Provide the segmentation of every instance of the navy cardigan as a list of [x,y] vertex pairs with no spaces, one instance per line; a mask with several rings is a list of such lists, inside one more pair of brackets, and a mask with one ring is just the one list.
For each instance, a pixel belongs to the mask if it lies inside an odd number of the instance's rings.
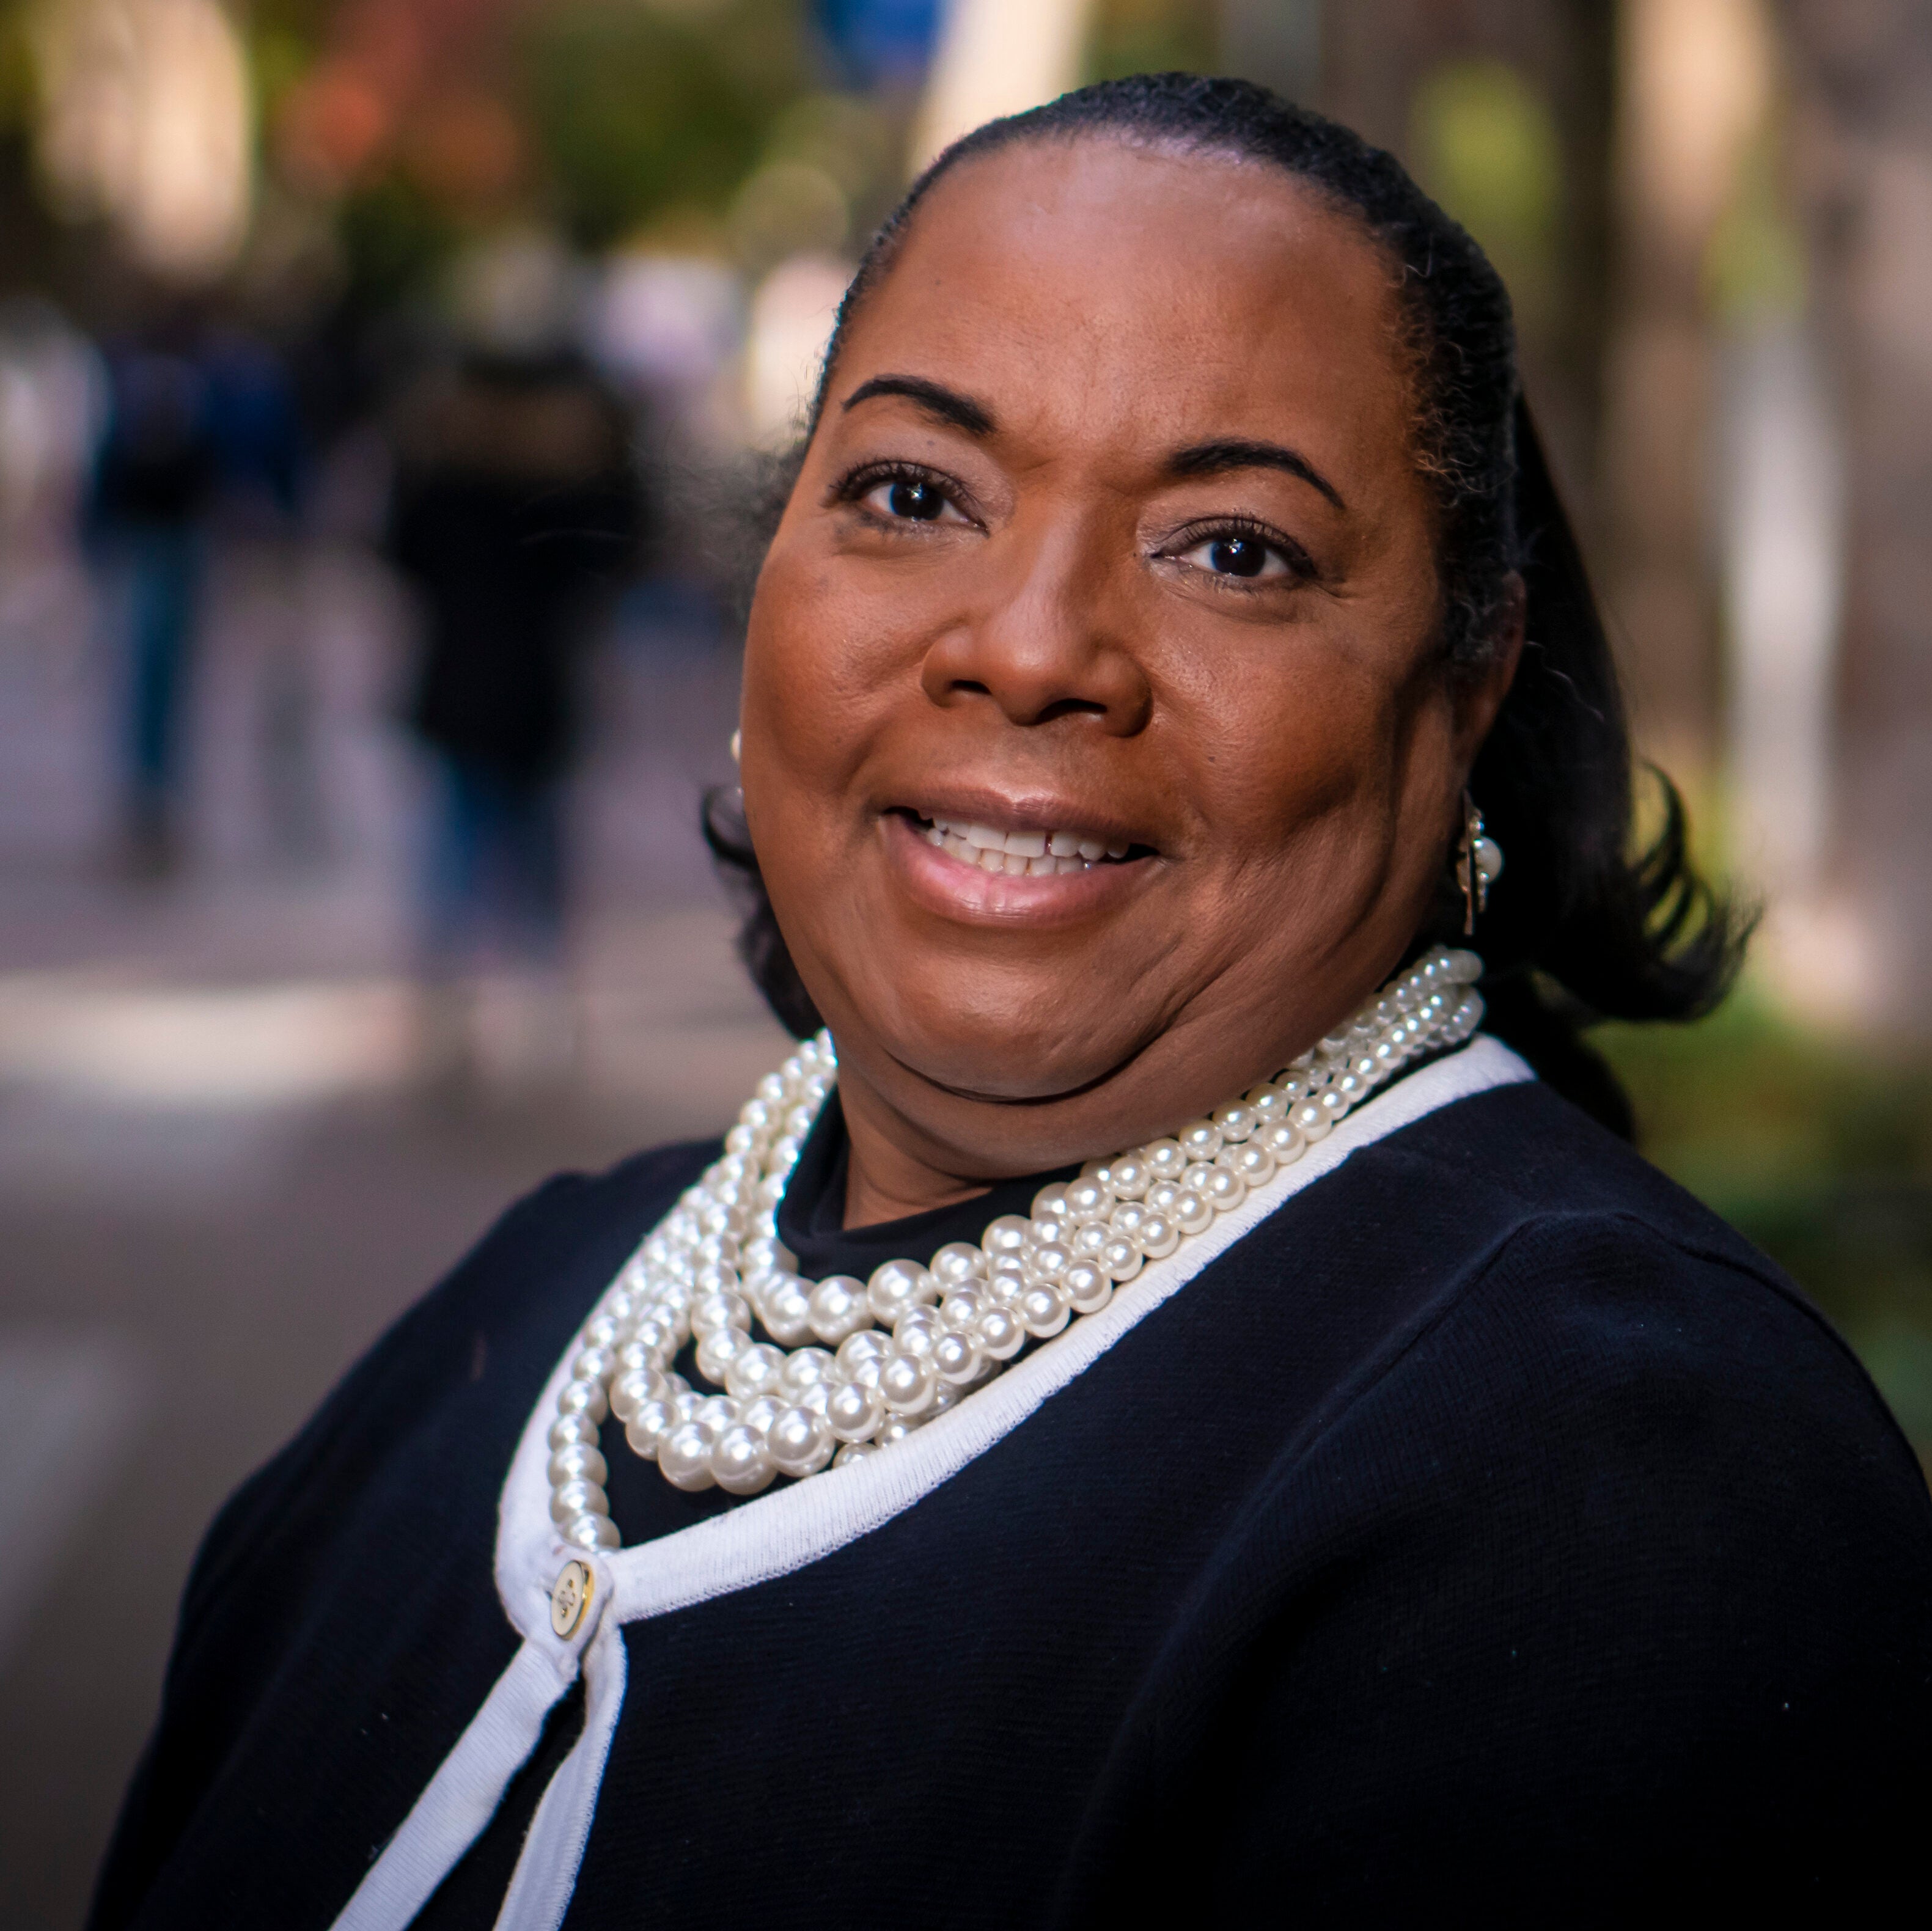
[[[900,1516],[800,1570],[626,1629],[629,1685],[567,1927],[1108,1925],[1132,1922],[1619,1922],[1666,1904],[1842,1918],[1854,1893],[1912,1872],[1932,1786],[1932,1507],[1921,1468],[1854,1357],[1791,1285],[1732,1231],[1546,1088],[1524,1084],[1460,1100],[1357,1153],[1216,1260],[1015,1430]],[[221,1513],[190,1580],[161,1714],[100,1881],[94,1927],[328,1926],[516,1650],[490,1575],[499,1487],[537,1395],[590,1303],[714,1147],[675,1147],[547,1186],[519,1205],[352,1370],[306,1429]],[[488,1830],[422,1914],[424,1926],[490,1923],[535,1801],[581,1711],[566,1702]],[[618,1447],[613,1501],[629,1543],[680,1527],[726,1498],[682,1496]]]

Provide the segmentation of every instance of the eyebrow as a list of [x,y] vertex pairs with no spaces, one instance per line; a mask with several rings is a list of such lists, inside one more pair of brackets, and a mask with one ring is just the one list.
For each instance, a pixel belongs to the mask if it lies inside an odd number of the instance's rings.
[[1191,446],[1176,451],[1168,459],[1168,472],[1179,478],[1213,475],[1244,469],[1270,468],[1294,476],[1311,485],[1339,510],[1347,508],[1339,491],[1311,463],[1295,451],[1286,446],[1262,441],[1231,438]]
[[868,400],[883,397],[900,397],[913,401],[928,415],[978,437],[992,434],[995,420],[986,406],[940,384],[916,376],[888,374],[872,378],[856,388],[842,405],[842,413]]

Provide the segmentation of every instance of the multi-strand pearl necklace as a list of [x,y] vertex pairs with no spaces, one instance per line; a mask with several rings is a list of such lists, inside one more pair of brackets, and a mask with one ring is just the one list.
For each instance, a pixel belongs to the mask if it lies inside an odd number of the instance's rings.
[[[1471,952],[1436,949],[1387,986],[1342,1029],[1247,1095],[1162,1138],[1087,1166],[1076,1180],[1041,1189],[1030,1214],[994,1219],[978,1241],[943,1246],[927,1264],[896,1259],[870,1276],[801,1279],[776,1233],[776,1216],[806,1135],[834,1084],[836,1061],[829,1034],[804,1042],[742,1108],[724,1150],[627,1261],[580,1332],[549,1435],[552,1515],[566,1542],[587,1549],[618,1547],[621,1538],[609,1515],[598,1426],[614,1412],[631,1447],[680,1489],[755,1494],[779,1474],[800,1479],[878,1451],[934,1418],[1000,1370],[1032,1337],[1046,1339],[1108,1306],[1117,1288],[1232,1210],[1417,1055],[1464,1041],[1480,1023],[1480,960]],[[719,1393],[695,1389],[671,1364],[694,1338],[696,1373]]]

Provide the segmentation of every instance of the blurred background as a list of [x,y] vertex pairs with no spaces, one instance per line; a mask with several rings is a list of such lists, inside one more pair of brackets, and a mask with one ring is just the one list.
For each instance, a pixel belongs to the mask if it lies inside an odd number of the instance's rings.
[[1692,796],[1704,853],[1766,907],[1749,983],[1715,1019],[1660,1036],[1607,1028],[1652,1154],[1786,1264],[1846,1331],[1922,1450],[1932,1445],[1932,4],[1901,0],[0,0],[0,1924],[73,1926],[155,1699],[175,1603],[198,1532],[222,1497],[512,1195],[553,1170],[718,1126],[781,1043],[730,958],[730,919],[697,833],[699,796],[729,774],[738,601],[757,549],[745,506],[794,425],[855,252],[920,162],[964,128],[1091,77],[1166,66],[1248,74],[1338,115],[1394,149],[1490,248],[1516,298],[1529,385],[1605,593],[1645,748]]

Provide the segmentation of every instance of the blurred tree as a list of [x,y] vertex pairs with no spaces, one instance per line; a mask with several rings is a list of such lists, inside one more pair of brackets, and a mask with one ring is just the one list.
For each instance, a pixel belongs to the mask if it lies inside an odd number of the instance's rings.
[[804,90],[811,76],[795,0],[736,0],[722,10],[674,13],[650,10],[632,0],[566,0],[534,16],[527,28],[526,92],[548,188],[559,219],[581,245],[608,246],[664,209],[683,204],[720,212],[760,156],[772,118]]
[[1090,20],[1084,61],[1084,78],[1090,80],[1123,76],[1139,72],[1172,70],[1220,71],[1220,16],[1211,0],[1098,0]]
[[1836,872],[1853,901],[1872,952],[1867,1020],[1923,1041],[1932,1033],[1932,10],[1920,0],[1782,0],[1778,10],[1789,37],[1796,107],[1796,175],[1807,219],[1814,289],[1839,390],[1846,470],[1846,591],[1842,649]]
[[1681,780],[1701,785],[1717,757],[1720,684],[1713,523],[1713,315],[1710,262],[1768,102],[1773,56],[1760,0],[1623,0],[1618,17],[1617,121],[1612,173],[1618,228],[1612,331],[1606,365],[1605,442],[1601,467],[1608,601],[1640,745]]
[[1612,95],[1613,8],[1594,0],[1327,0],[1318,26],[1292,43],[1300,60],[1317,59],[1322,81],[1317,105],[1400,155],[1426,187],[1491,250],[1516,301],[1526,382],[1568,498],[1588,528],[1594,523],[1610,226],[1607,165]]

